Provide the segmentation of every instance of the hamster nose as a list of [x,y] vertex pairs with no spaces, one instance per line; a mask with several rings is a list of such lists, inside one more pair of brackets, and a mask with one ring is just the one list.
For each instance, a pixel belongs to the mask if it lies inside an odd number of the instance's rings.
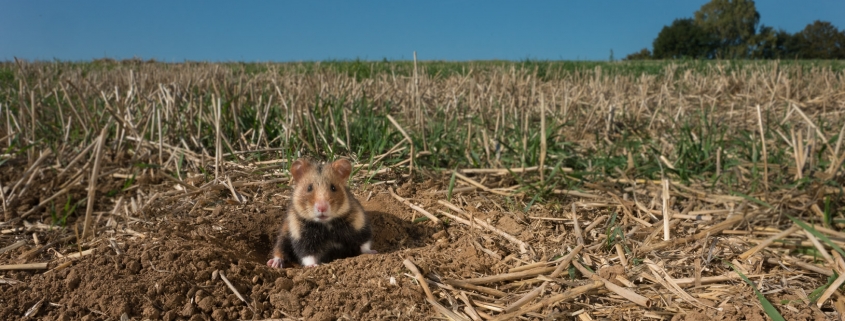
[[328,202],[324,201],[317,201],[314,206],[315,210],[319,213],[323,213],[328,211],[329,207],[329,206]]

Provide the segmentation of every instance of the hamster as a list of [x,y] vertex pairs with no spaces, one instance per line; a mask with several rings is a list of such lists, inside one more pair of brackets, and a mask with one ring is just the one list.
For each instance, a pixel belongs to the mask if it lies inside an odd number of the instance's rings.
[[282,268],[287,264],[298,263],[306,267],[314,267],[332,260],[366,254],[378,253],[371,249],[372,241],[372,229],[365,211],[347,187],[347,181],[353,168],[348,160],[340,159],[330,163],[319,163],[306,159],[298,159],[291,166],[290,170],[293,180],[294,189],[287,213],[273,250],[273,258],[268,261],[267,265],[274,268]]

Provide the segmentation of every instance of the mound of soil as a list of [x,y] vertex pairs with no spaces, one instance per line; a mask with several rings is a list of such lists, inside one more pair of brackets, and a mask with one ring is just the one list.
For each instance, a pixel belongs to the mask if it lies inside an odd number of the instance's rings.
[[[93,249],[93,253],[69,262],[69,266],[49,271],[8,271],[2,276],[21,283],[5,285],[0,298],[0,315],[23,317],[31,307],[38,306],[30,317],[46,320],[102,320],[122,318],[164,320],[220,320],[278,318],[317,320],[353,319],[418,319],[432,315],[420,288],[411,277],[406,276],[402,261],[409,257],[425,270],[433,266],[439,272],[465,277],[488,272],[492,261],[478,253],[468,238],[450,237],[431,222],[413,223],[414,212],[389,196],[385,190],[377,188],[356,191],[372,222],[375,233],[373,248],[380,253],[338,260],[315,268],[274,269],[266,266],[276,234],[286,210],[289,191],[285,186],[273,186],[259,191],[263,199],[252,200],[245,205],[231,205],[223,201],[225,193],[201,197],[196,200],[187,198],[170,203],[158,202],[125,228],[103,231],[115,244],[102,237],[85,247]],[[30,250],[29,245],[2,254],[0,264],[24,263],[18,257]],[[26,262],[48,261],[61,254],[46,252]],[[75,243],[58,250],[65,254],[77,251]],[[246,302],[222,281],[225,276]],[[195,208],[191,203],[197,201],[204,205]]]
[[[37,191],[58,189],[51,184],[56,174],[44,170],[8,212],[0,236],[0,249],[18,243],[24,245],[0,252],[0,266],[49,261],[47,270],[12,269],[0,272],[0,319],[67,320],[387,320],[443,318],[442,311],[435,311],[416,280],[402,263],[406,259],[414,260],[440,303],[457,309],[471,298],[485,317],[495,315],[550,279],[537,278],[485,285],[507,295],[493,299],[464,288],[450,287],[444,279],[463,280],[501,274],[530,265],[539,266],[569,253],[576,239],[570,222],[562,217],[568,204],[534,204],[528,213],[518,210],[526,205],[475,192],[455,194],[452,202],[472,217],[531,245],[527,254],[500,235],[445,219],[443,225],[428,220],[390,195],[385,185],[352,187],[354,192],[369,214],[374,230],[374,249],[380,253],[337,260],[314,268],[273,269],[265,265],[289,202],[290,190],[285,182],[238,186],[237,190],[248,198],[243,205],[234,200],[228,188],[205,189],[181,195],[174,193],[174,183],[151,173],[139,175],[134,187],[120,191],[126,176],[107,176],[100,185],[94,208],[96,237],[78,244],[74,238],[81,220],[71,216],[66,228],[55,228],[57,217],[48,210],[20,221],[21,215],[51,196]],[[597,319],[626,320],[646,317],[679,320],[762,320],[766,318],[753,292],[738,280],[695,290],[695,296],[709,307],[679,307],[676,296],[639,278],[642,267],[620,265],[614,248],[605,247],[609,210],[584,206],[577,213],[592,252],[582,255],[585,264],[597,269],[597,275],[619,286],[629,287],[665,304],[661,309],[642,308],[602,290],[550,305],[542,313],[526,313],[529,319],[567,319],[580,314]],[[768,295],[788,320],[829,320],[838,314],[806,304],[806,290],[787,286]],[[438,204],[447,181],[429,181],[394,185],[397,194],[428,210],[447,209]],[[555,294],[591,282],[571,268],[548,285],[547,290]],[[691,274],[686,267],[692,257],[657,251],[644,255],[668,262],[676,278]],[[720,242],[717,252],[729,256],[745,250],[732,241]],[[633,241],[660,229],[636,232],[635,223],[626,223]],[[765,265],[761,258],[753,273],[780,271],[780,265]],[[675,232],[694,232],[702,228],[694,223],[680,223]],[[75,201],[85,197],[85,186],[77,186],[69,193]],[[268,178],[242,176],[235,182],[260,182]],[[3,173],[4,181],[20,181],[20,173]],[[718,263],[710,263],[708,277],[719,271]],[[704,242],[695,248],[708,249]]]

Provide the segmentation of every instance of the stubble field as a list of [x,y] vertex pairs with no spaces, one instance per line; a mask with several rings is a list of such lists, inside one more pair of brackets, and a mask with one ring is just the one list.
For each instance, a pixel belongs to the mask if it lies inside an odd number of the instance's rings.
[[[344,62],[281,64],[216,64],[102,60],[88,63],[10,62],[0,64],[0,203],[0,318],[48,320],[374,320],[441,319],[464,320],[642,320],[768,320],[839,320],[845,312],[845,299],[839,289],[845,279],[843,176],[845,115],[845,68],[832,62],[621,62],[617,63],[493,62],[464,63]],[[346,156],[356,165],[349,185],[372,219],[376,254],[339,260],[314,268],[271,269],[265,265],[290,197],[288,165],[302,155],[328,160]]]

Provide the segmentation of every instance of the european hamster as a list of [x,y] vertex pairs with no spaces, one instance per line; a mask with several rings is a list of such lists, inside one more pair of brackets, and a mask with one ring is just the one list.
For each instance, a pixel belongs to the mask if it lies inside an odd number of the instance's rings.
[[371,249],[372,237],[372,229],[364,209],[348,189],[347,182],[352,170],[351,162],[342,158],[331,163],[319,163],[304,159],[299,159],[292,164],[290,170],[293,180],[294,189],[289,208],[273,250],[273,258],[268,261],[267,265],[274,268],[281,268],[288,264],[295,262],[307,267],[312,267],[337,259],[355,256],[362,254],[373,254],[378,253]]

